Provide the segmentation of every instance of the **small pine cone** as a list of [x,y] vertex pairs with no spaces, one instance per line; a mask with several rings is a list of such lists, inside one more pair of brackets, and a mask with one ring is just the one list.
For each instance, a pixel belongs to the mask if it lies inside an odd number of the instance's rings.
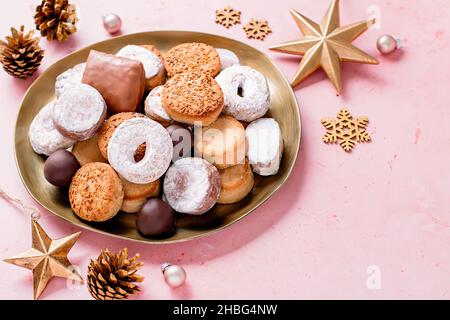
[[145,279],[136,273],[144,264],[136,261],[141,255],[137,254],[132,258],[128,258],[128,251],[125,247],[117,253],[113,253],[106,249],[102,251],[97,259],[91,260],[88,267],[87,284],[90,293],[96,300],[113,300],[126,299],[128,295],[133,294],[139,291],[139,287],[133,282],[141,282]]
[[75,5],[69,4],[68,0],[42,0],[42,4],[37,6],[34,18],[35,19],[36,29],[40,31],[41,35],[51,41],[56,39],[60,42],[67,40],[69,36],[77,31],[76,24],[77,20],[76,11]]
[[11,36],[6,36],[6,42],[0,40],[0,61],[3,65],[4,70],[10,75],[19,78],[24,79],[32,75],[39,67],[44,56],[44,50],[41,49],[39,45],[40,37],[34,37],[34,30],[30,31],[26,34],[24,32],[24,26],[21,26],[19,32],[16,28],[11,28]]

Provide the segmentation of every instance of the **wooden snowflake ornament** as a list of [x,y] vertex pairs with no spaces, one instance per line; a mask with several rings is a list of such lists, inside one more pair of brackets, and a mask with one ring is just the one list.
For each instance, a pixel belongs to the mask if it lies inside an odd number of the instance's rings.
[[272,32],[271,28],[270,28],[267,20],[261,20],[251,19],[243,28],[247,36],[247,38],[251,39],[264,40],[267,35]]
[[323,138],[323,142],[327,144],[333,144],[338,143],[346,152],[350,152],[355,146],[356,142],[360,143],[369,142],[371,141],[371,136],[366,132],[366,127],[369,121],[367,117],[354,118],[347,109],[342,109],[337,116],[337,119],[322,119],[321,121],[326,130],[326,132]]
[[225,9],[216,10],[216,17],[215,22],[227,28],[228,28],[236,24],[240,24],[240,18],[241,12],[232,8],[228,5]]

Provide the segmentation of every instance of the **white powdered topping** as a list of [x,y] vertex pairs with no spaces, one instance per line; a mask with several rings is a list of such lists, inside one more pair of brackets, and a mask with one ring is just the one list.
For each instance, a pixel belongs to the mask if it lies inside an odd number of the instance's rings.
[[248,143],[248,158],[254,172],[263,176],[275,175],[278,172],[283,149],[283,142],[280,129],[278,124],[273,118],[261,118],[249,124],[246,129],[246,135]]
[[208,162],[200,158],[182,158],[174,163],[169,169],[165,176],[163,190],[164,188],[164,194],[169,204],[175,211],[190,214],[200,214],[204,212],[197,212],[204,205],[211,187],[211,183],[209,175],[209,166],[212,166]]
[[223,113],[233,116],[238,120],[248,122],[255,120],[263,116],[268,111],[270,103],[270,94],[267,82],[265,78],[261,73],[254,69],[246,66],[232,66],[221,72],[215,79],[222,89],[224,96],[224,104]]
[[39,154],[43,154],[48,156],[60,149],[66,149],[72,146],[76,142],[60,134],[56,129],[53,123],[53,110],[54,102],[51,102],[42,108],[38,114],[36,115],[31,124],[29,130],[29,140],[34,151]]
[[94,88],[86,84],[78,84],[63,92],[60,98],[56,101],[53,112],[53,118],[55,125],[60,131],[67,132],[67,135],[79,140],[85,140],[93,136],[101,124],[106,114],[106,104],[100,93]]
[[163,107],[162,104],[161,97],[163,89],[163,86],[158,86],[151,90],[145,101],[145,112],[147,116],[152,117],[159,117],[163,119],[168,121],[172,121],[172,119],[167,113]]
[[140,46],[134,45],[128,45],[119,50],[116,56],[123,57],[139,61],[142,63],[145,71],[145,76],[147,80],[157,75],[163,67],[162,62],[157,55],[145,48]]
[[61,96],[63,91],[70,87],[81,83],[84,72],[86,67],[86,63],[81,63],[72,68],[67,70],[61,74],[56,78],[55,89],[57,98]]
[[[141,184],[146,184],[154,181],[158,179],[165,173],[171,162],[173,151],[173,146],[171,138],[166,129],[157,122],[147,118],[132,118],[125,121],[116,128],[108,144],[108,159],[112,167],[124,178],[132,183]],[[146,150],[145,155],[141,161],[136,162],[134,156],[137,149],[142,143],[146,143]]]
[[219,55],[220,60],[221,64],[221,70],[223,70],[232,66],[239,65],[240,65],[240,63],[239,59],[235,53],[227,49],[220,48],[216,48],[216,50]]

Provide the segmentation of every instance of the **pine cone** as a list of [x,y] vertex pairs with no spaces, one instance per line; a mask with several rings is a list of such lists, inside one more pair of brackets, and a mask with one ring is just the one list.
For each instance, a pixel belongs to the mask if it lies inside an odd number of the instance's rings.
[[0,61],[3,65],[4,70],[10,75],[22,79],[32,75],[39,67],[44,56],[44,50],[41,49],[39,45],[40,37],[34,37],[34,30],[30,31],[26,34],[24,34],[24,26],[21,26],[19,31],[14,28],[11,28],[11,36],[6,36],[6,42],[0,40]]
[[141,282],[145,279],[136,273],[144,264],[136,261],[141,255],[137,254],[129,260],[127,247],[117,253],[113,253],[106,249],[102,251],[97,259],[91,261],[88,267],[87,283],[88,289],[92,296],[98,300],[115,300],[127,298],[129,294],[133,294],[139,291],[139,287],[132,282]]
[[42,36],[46,37],[49,41],[56,39],[60,42],[67,40],[69,36],[77,31],[76,24],[78,20],[76,14],[76,10],[74,5],[69,4],[68,0],[42,0],[42,3],[36,7],[36,12],[34,17],[37,31],[38,29]]

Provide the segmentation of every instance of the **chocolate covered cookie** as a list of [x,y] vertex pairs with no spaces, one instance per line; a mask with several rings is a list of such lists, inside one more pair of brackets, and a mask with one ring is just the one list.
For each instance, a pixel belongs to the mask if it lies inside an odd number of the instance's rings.
[[136,60],[116,56],[93,50],[91,50],[87,62],[85,71],[83,77],[82,82],[90,85],[98,90],[106,101],[109,113],[130,112],[134,112],[140,104],[145,90],[145,73],[144,68],[141,62]]

